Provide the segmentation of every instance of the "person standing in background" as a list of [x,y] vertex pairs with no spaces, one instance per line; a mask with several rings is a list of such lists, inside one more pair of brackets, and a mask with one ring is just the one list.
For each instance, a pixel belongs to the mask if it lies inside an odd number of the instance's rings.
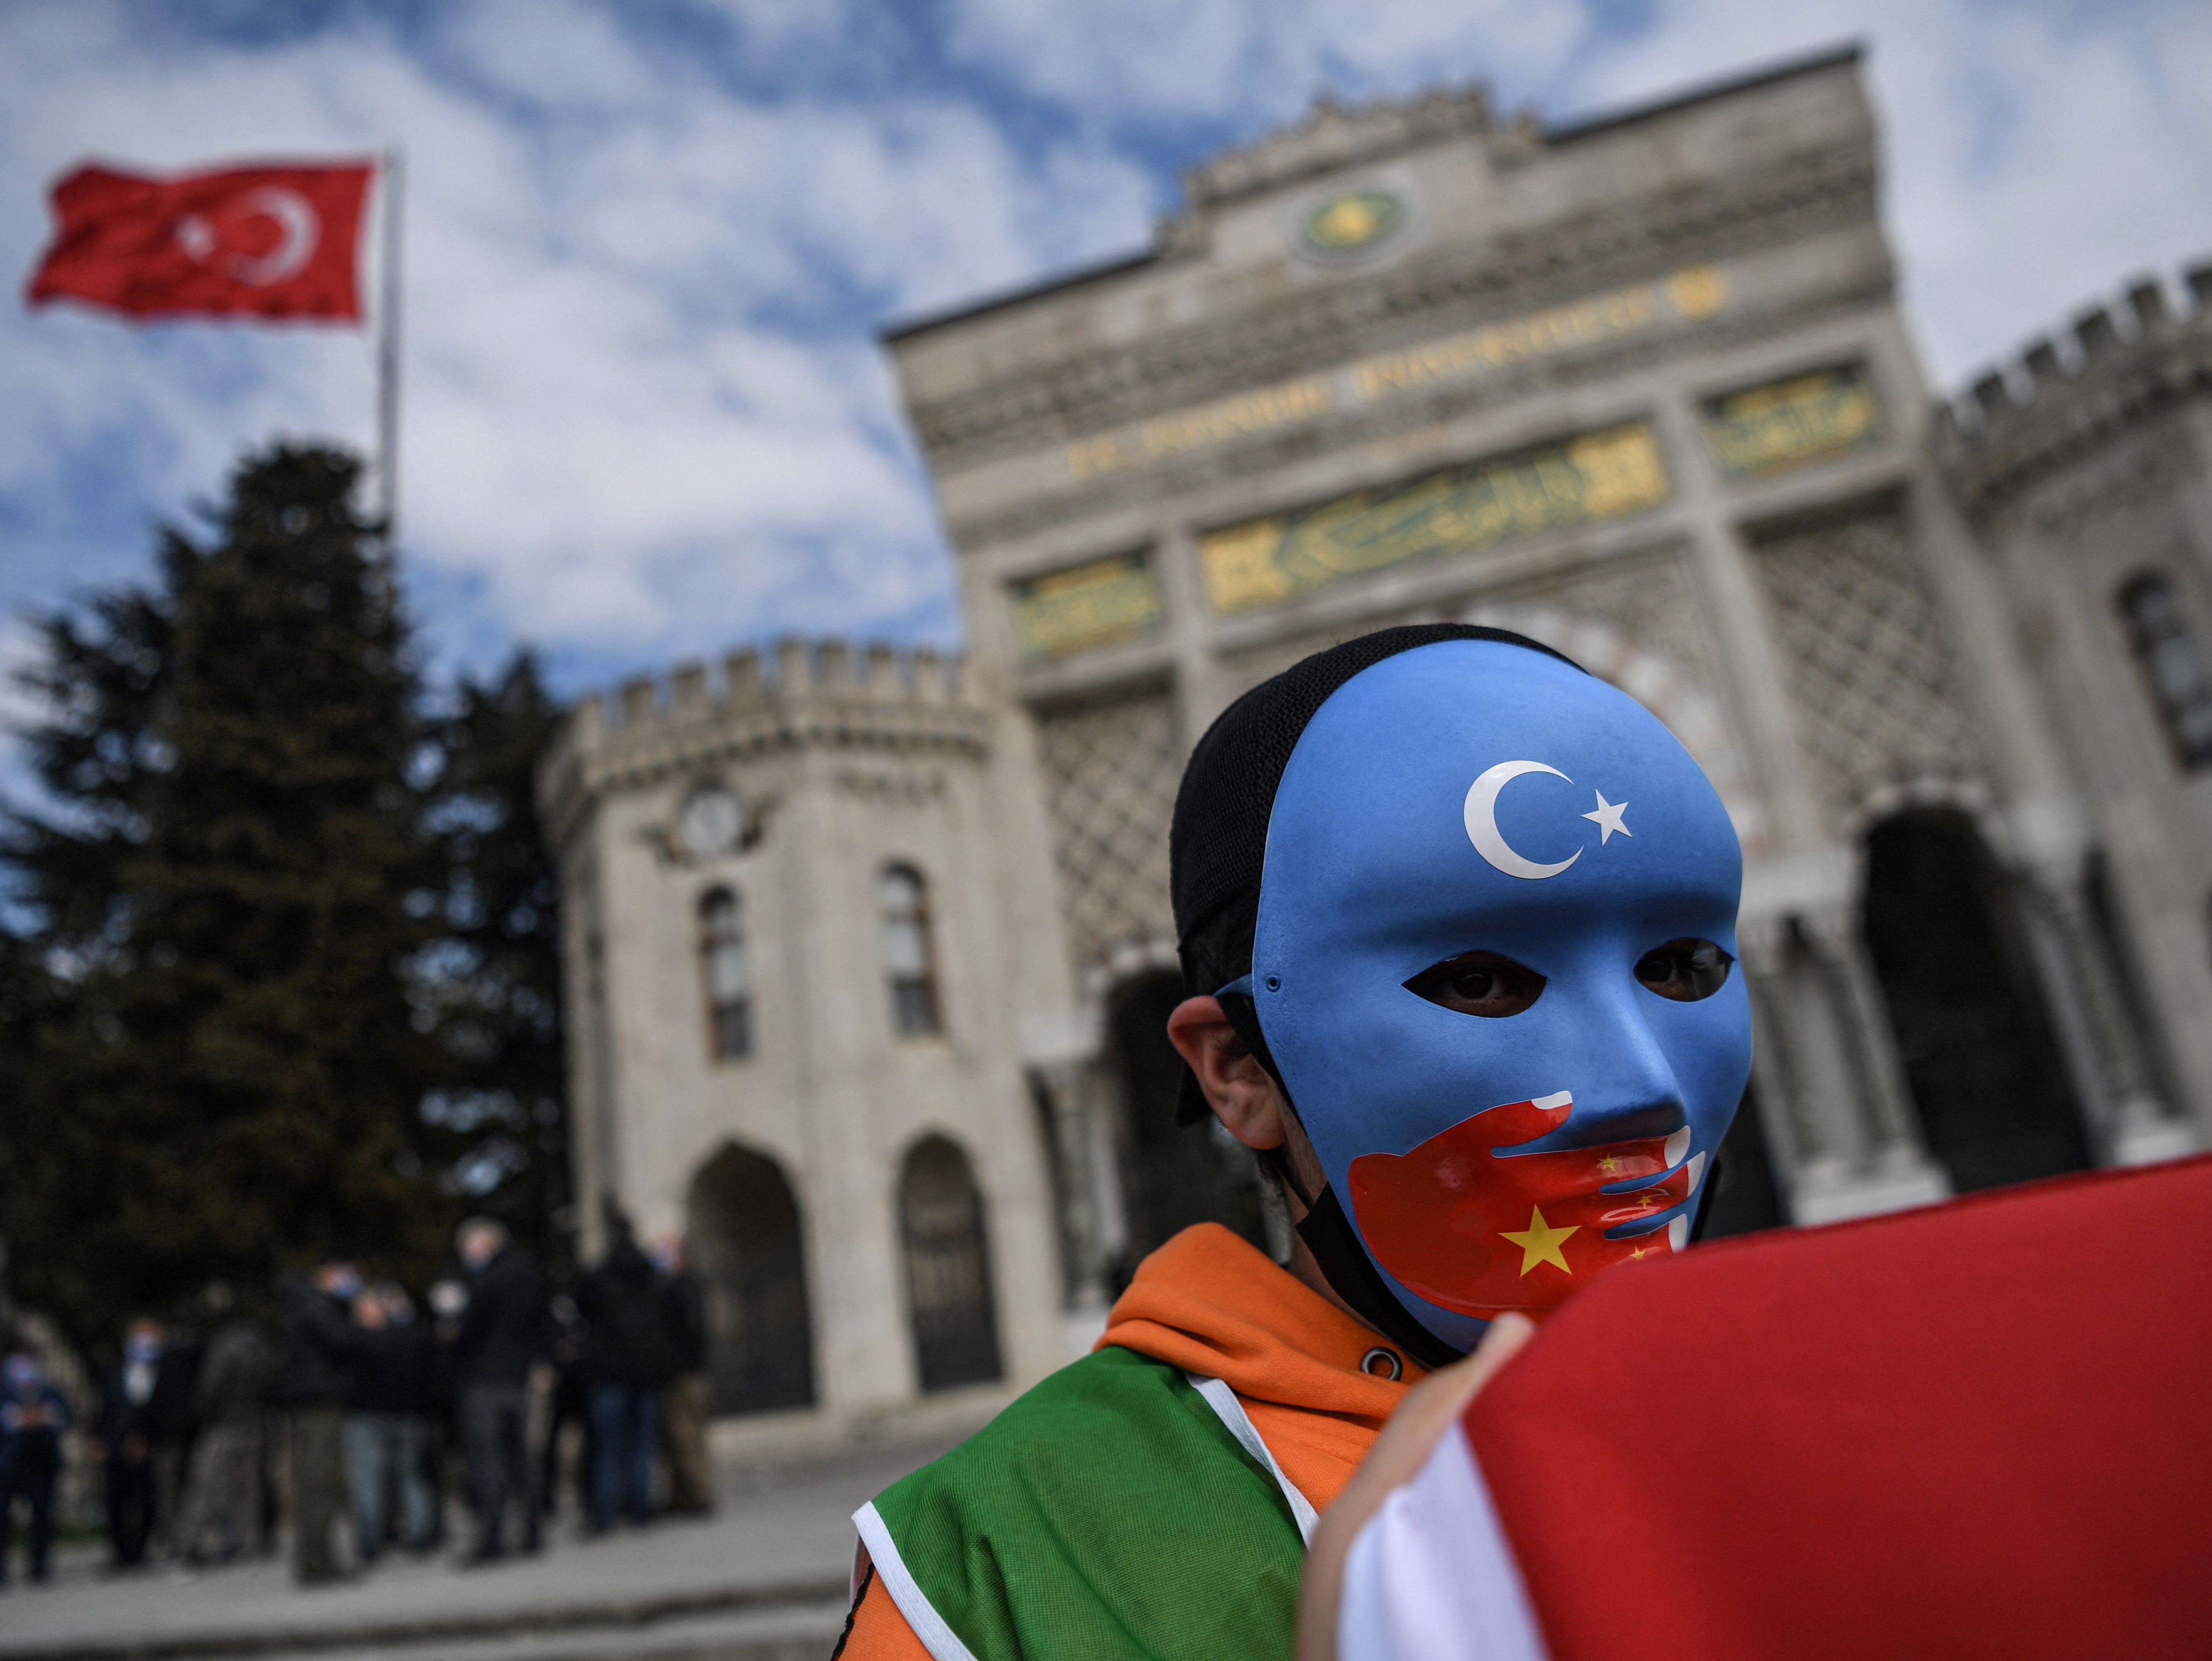
[[428,1386],[423,1375],[428,1362],[412,1326],[412,1308],[398,1287],[380,1286],[364,1288],[352,1305],[361,1348],[344,1430],[346,1465],[360,1557],[364,1566],[375,1561],[390,1540],[395,1519],[399,1542],[412,1553],[424,1548],[431,1533],[430,1500],[422,1468],[425,1425],[421,1410]]
[[505,1556],[505,1516],[511,1503],[520,1503],[523,1514],[522,1550],[534,1554],[541,1546],[541,1508],[526,1442],[529,1387],[551,1346],[547,1290],[542,1275],[497,1220],[477,1216],[461,1224],[456,1246],[471,1284],[453,1348],[464,1456],[479,1535],[463,1567],[489,1565]]
[[27,1354],[9,1354],[0,1374],[0,1586],[9,1579],[8,1560],[13,1542],[15,1502],[20,1494],[29,1512],[27,1543],[29,1578],[35,1585],[48,1580],[53,1524],[53,1495],[61,1463],[59,1436],[70,1421],[67,1402],[59,1391],[46,1380],[37,1359]]
[[669,1511],[676,1514],[706,1515],[714,1510],[715,1496],[713,1467],[708,1437],[708,1384],[706,1371],[707,1339],[703,1287],[689,1262],[685,1239],[678,1233],[665,1238],[654,1256],[662,1274],[660,1299],[672,1375],[661,1396],[661,1422],[670,1473]]
[[660,1390],[674,1374],[673,1358],[666,1332],[659,1275],[637,1244],[629,1221],[610,1206],[607,1220],[611,1244],[601,1263],[578,1283],[577,1300],[586,1327],[585,1365],[594,1459],[591,1509],[592,1532],[604,1533],[620,1513],[641,1527],[651,1521],[653,1465]]
[[[243,1315],[233,1313],[228,1288],[212,1287],[207,1300],[211,1318],[222,1318],[206,1347],[195,1384],[195,1411],[199,1427],[172,1543],[179,1557],[195,1565],[235,1557],[257,1534],[264,1455],[264,1423],[277,1362],[273,1348],[258,1324]],[[216,1542],[211,1554],[205,1547],[210,1531]]]
[[121,1365],[108,1377],[91,1446],[92,1457],[104,1462],[106,1524],[113,1567],[125,1570],[144,1564],[150,1547],[169,1520],[163,1501],[174,1500],[174,1475],[162,1470],[163,1463],[175,1458],[189,1418],[189,1396],[181,1357],[171,1354],[162,1323],[149,1317],[134,1321],[127,1331]]
[[289,1419],[296,1582],[304,1586],[333,1584],[343,1577],[331,1542],[331,1530],[345,1511],[346,1488],[343,1448],[344,1415],[361,1345],[348,1311],[361,1283],[350,1263],[325,1262],[311,1280],[294,1280],[283,1290],[285,1340],[281,1384]]

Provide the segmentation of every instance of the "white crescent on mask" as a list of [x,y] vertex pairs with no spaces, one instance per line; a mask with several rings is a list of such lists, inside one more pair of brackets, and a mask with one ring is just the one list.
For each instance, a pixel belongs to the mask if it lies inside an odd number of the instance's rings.
[[319,217],[312,204],[295,190],[274,186],[259,187],[247,193],[241,204],[251,213],[270,219],[279,226],[282,240],[269,252],[257,257],[234,256],[229,262],[231,276],[252,286],[266,286],[287,280],[299,272],[313,256],[319,239]]
[[1531,861],[1515,851],[1506,842],[1496,822],[1497,800],[1504,785],[1526,774],[1542,773],[1573,782],[1557,769],[1531,759],[1506,761],[1489,768],[1476,779],[1466,796],[1463,811],[1466,830],[1476,851],[1493,867],[1511,877],[1530,879],[1547,879],[1565,871],[1579,859],[1581,849],[1560,862],[1547,864]]

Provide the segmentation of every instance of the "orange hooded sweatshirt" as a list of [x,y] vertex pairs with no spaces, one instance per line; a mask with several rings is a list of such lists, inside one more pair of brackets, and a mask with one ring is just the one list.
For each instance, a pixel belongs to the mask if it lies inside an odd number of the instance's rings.
[[[1115,1304],[1097,1347],[1117,1346],[1230,1384],[1285,1475],[1317,1510],[1327,1507],[1347,1482],[1408,1387],[1425,1374],[1418,1365],[1228,1229],[1204,1223],[1183,1231],[1144,1260],[1127,1293]],[[929,1653],[889,1597],[870,1585],[863,1592],[836,1654],[844,1661],[930,1661]],[[1380,1348],[1399,1361],[1404,1377],[1396,1381],[1363,1370],[1364,1360]]]

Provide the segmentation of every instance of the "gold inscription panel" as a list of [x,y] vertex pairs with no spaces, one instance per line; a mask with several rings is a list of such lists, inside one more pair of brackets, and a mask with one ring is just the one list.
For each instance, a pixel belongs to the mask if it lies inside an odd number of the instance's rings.
[[1641,283],[1515,319],[1442,337],[1408,350],[1384,353],[1159,417],[1071,445],[1065,454],[1072,475],[1086,479],[1146,462],[1287,427],[1336,411],[1353,411],[1437,387],[1474,380],[1529,362],[1591,349],[1668,324],[1703,324],[1721,313],[1729,300],[1729,281],[1720,267],[1684,267],[1660,282]]
[[1647,423],[1635,423],[1529,451],[1436,472],[1394,487],[1356,493],[1310,509],[1217,530],[1203,538],[1200,553],[1209,601],[1218,611],[1233,611],[1279,600],[1409,561],[1471,551],[1562,526],[1619,516],[1664,502],[1672,490],[1654,433]]
[[1799,376],[1709,401],[1703,414],[1707,446],[1722,472],[1731,478],[1747,479],[1768,476],[1853,452],[1878,441],[1883,434],[1879,407],[1863,368],[1853,365]]
[[1032,662],[1054,660],[1149,633],[1164,621],[1164,604],[1158,576],[1147,555],[1132,554],[1099,560],[1013,585],[1011,594],[1018,644],[1023,658]]

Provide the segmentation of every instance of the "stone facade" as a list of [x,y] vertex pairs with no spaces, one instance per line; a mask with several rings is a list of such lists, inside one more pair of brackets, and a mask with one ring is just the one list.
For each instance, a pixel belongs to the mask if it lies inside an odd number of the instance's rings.
[[[1741,944],[1760,1039],[1752,1109],[1723,1157],[1725,1226],[1835,1220],[2072,1165],[2161,1157],[2197,1145],[2211,1116],[2212,685],[2190,682],[2191,645],[2212,622],[2212,320],[2170,318],[2140,290],[2132,329],[2087,321],[2074,370],[2046,350],[1960,412],[1930,400],[1899,313],[1879,215],[1877,132],[1850,53],[1601,123],[1550,131],[1470,92],[1312,117],[1190,174],[1185,205],[1141,258],[887,336],[957,555],[972,650],[957,693],[879,654],[864,677],[792,648],[772,691],[740,660],[718,702],[697,670],[624,691],[618,721],[587,701],[544,773],[568,887],[581,1193],[613,1192],[650,1223],[698,1222],[697,1173],[726,1142],[770,1156],[798,1193],[822,1434],[981,1407],[1061,1360],[1133,1255],[1196,1207],[1279,1237],[1231,1151],[1164,1130],[1173,1090],[1157,1017],[1175,995],[1165,838],[1182,757],[1228,701],[1309,651],[1393,622],[1455,617],[1504,624],[1556,645],[1658,713],[1709,771],[1748,855]],[[925,1393],[901,1161],[927,1135],[962,1150],[981,1200],[1004,1383]],[[760,1044],[750,1060],[711,1062],[699,909],[715,884],[743,888],[757,952]],[[885,1013],[878,882],[894,865],[928,880],[942,1029],[901,1038]],[[738,846],[708,858],[687,849],[685,800],[722,783],[749,805]]]

